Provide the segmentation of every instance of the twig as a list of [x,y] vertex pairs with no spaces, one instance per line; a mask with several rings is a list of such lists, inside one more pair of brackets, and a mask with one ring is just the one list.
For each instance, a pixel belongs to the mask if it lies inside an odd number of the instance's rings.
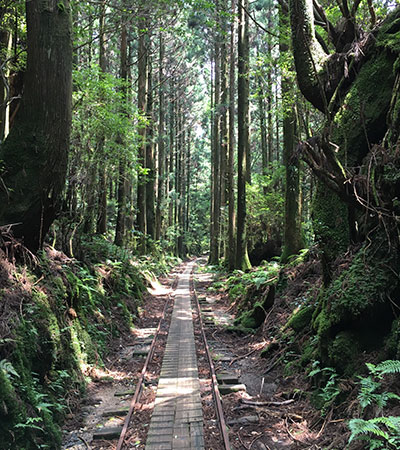
[[253,439],[250,444],[249,449],[250,450],[255,442],[264,435],[263,434],[262,432],[261,434],[260,434]]
[[285,349],[282,349],[273,359],[270,365],[264,372],[264,374],[266,374],[268,373],[279,363],[283,356],[282,353],[283,353]]
[[84,443],[84,444],[88,450],[90,450],[90,447],[86,440],[82,437],[80,436],[77,437]]
[[284,401],[281,402],[271,401],[260,402],[243,399],[242,397],[241,402],[247,405],[258,406],[283,406],[291,404],[295,402],[295,399],[291,399]]
[[287,432],[292,439],[297,442],[302,442],[298,439],[290,432],[287,420],[287,418],[285,418],[285,427]]
[[321,428],[317,435],[317,439],[318,439],[324,430],[326,426],[326,425],[330,420],[332,416],[333,412],[333,409],[331,408],[328,414],[325,419]]
[[244,355],[239,356],[231,360],[230,364],[229,362],[229,367],[235,362],[240,359],[242,359],[251,355],[257,351],[265,347],[265,344],[259,348],[254,349],[246,354]]
[[243,447],[247,450],[250,450],[248,446],[246,446],[241,438],[239,431],[237,434],[240,442]]

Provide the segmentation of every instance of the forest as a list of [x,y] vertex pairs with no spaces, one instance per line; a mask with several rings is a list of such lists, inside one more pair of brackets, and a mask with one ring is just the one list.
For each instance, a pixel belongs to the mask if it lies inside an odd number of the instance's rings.
[[[188,260],[201,256],[208,263],[199,269],[213,274],[207,292],[221,300],[234,318],[223,334],[244,341],[244,352],[264,362],[276,379],[293,380],[292,390],[317,418],[317,433],[303,441],[289,427],[290,445],[235,444],[233,448],[310,449],[400,449],[400,0],[25,0],[0,0],[0,450],[66,449],[62,431],[99,370],[104,370],[116,347],[152,311],[147,300],[149,287]],[[301,417],[304,407],[292,413]]]

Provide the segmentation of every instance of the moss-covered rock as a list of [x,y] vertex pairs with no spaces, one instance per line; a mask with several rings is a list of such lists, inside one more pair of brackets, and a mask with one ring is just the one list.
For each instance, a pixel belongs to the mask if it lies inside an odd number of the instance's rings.
[[312,306],[308,305],[302,307],[293,313],[287,324],[288,327],[292,328],[295,332],[299,332],[310,325],[314,309]]
[[328,349],[329,359],[332,364],[337,370],[339,372],[349,376],[354,375],[357,368],[357,361],[360,350],[360,346],[357,334],[350,331],[343,331],[338,333],[330,344]]
[[320,356],[324,364],[335,366],[340,372],[347,372],[351,371],[352,362],[359,351],[370,351],[380,346],[389,332],[393,316],[392,307],[390,298],[398,288],[398,280],[394,272],[387,267],[396,265],[395,257],[386,257],[389,255],[382,239],[376,236],[374,245],[359,251],[345,270],[326,288],[322,292],[319,298],[320,306],[319,311],[314,320],[313,325],[317,332]]

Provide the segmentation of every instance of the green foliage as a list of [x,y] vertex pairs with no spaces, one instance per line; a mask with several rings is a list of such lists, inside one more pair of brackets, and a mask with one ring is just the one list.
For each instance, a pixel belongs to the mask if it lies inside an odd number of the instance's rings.
[[337,373],[334,368],[326,367],[320,367],[320,361],[314,361],[312,368],[308,375],[310,377],[314,377],[319,376],[322,380],[323,385],[316,390],[313,394],[312,399],[316,407],[322,410],[321,411],[322,415],[325,415],[332,406],[337,398],[341,393],[339,385],[339,377]]
[[376,365],[369,363],[366,364],[369,370],[372,375],[378,377],[376,378],[382,379],[383,375],[387,374],[391,374],[400,373],[400,361],[398,360],[386,360]]
[[246,215],[247,225],[247,235],[250,249],[262,236],[263,241],[270,239],[280,241],[283,228],[284,212],[284,200],[283,191],[276,187],[283,182],[284,174],[284,167],[276,163],[273,166],[265,175],[257,174],[254,175],[252,184],[246,187],[247,216]]
[[349,426],[351,433],[349,440],[349,444],[354,440],[367,441],[370,449],[397,449],[400,444],[400,417],[386,416],[381,415],[389,400],[400,400],[400,396],[391,392],[382,391],[382,382],[384,375],[400,373],[400,361],[396,360],[387,360],[376,365],[369,363],[366,364],[369,371],[370,375],[366,377],[359,377],[360,391],[358,397],[362,412],[368,407],[373,405],[376,409],[376,414],[380,415],[367,420],[360,418],[350,419]]
[[377,416],[367,420],[362,418],[351,419],[349,423],[351,434],[349,440],[349,444],[355,440],[359,440],[367,442],[370,449],[397,449],[400,444],[400,417],[396,417],[390,416],[386,417],[381,415],[389,400],[400,400],[400,396],[391,392],[382,391],[382,382],[385,374],[400,374],[400,361],[394,360],[387,360],[376,365],[369,363],[366,364],[370,374],[366,377],[359,377],[360,390],[358,397],[362,413],[367,407],[374,406]]
[[100,236],[90,240],[86,240],[81,244],[85,255],[85,263],[70,259],[50,247],[40,254],[38,264],[34,274],[25,269],[15,269],[9,283],[4,289],[4,296],[14,292],[15,286],[21,286],[22,275],[29,286],[29,292],[24,292],[23,315],[18,314],[11,338],[0,340],[0,430],[0,434],[5,436],[2,448],[9,449],[19,448],[27,450],[42,448],[48,445],[59,448],[61,438],[59,426],[63,419],[67,394],[72,391],[81,391],[84,387],[84,372],[90,364],[102,365],[102,359],[108,350],[109,341],[125,328],[126,332],[133,325],[145,286],[154,276],[151,272],[162,273],[178,261],[174,258],[162,257],[155,260],[149,257],[136,258],[130,252],[117,247]]
[[259,267],[255,268],[248,272],[243,272],[239,270],[234,271],[231,276],[227,279],[226,284],[229,296],[233,300],[237,299],[245,295],[248,289],[254,287],[257,289],[270,285],[275,284],[278,278],[281,266],[276,262],[272,262]]
[[366,441],[370,450],[381,449],[395,449],[399,448],[400,442],[400,417],[388,416],[390,417],[377,417],[369,420],[357,419],[353,419],[349,422],[349,426],[351,433],[349,440],[350,444],[354,439]]

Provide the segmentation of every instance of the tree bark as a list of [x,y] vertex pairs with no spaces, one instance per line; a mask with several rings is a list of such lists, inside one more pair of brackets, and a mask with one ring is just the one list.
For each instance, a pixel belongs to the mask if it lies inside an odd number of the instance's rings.
[[[146,196],[145,177],[142,171],[146,166],[146,124],[140,121],[138,130],[139,138],[139,148],[138,159],[139,169],[137,185],[137,222],[138,230],[140,233],[139,251],[144,254],[146,250]],[[146,95],[148,86],[147,85],[147,61],[146,38],[146,32],[139,29],[146,26],[144,20],[139,20],[139,27],[138,60],[138,110],[143,119],[146,117]]]
[[238,29],[238,163],[237,214],[237,233],[236,256],[236,268],[244,270],[250,267],[250,264],[247,252],[246,229],[246,181],[248,172],[249,136],[249,47],[248,24],[248,17],[245,11],[248,10],[248,0],[238,0],[238,18],[239,22]]
[[226,210],[228,199],[227,187],[228,169],[228,143],[229,139],[228,132],[228,75],[227,52],[227,41],[228,33],[227,20],[224,14],[228,12],[227,1],[223,0],[221,4],[222,9],[221,14],[221,32],[222,30],[220,51],[221,53],[221,80],[220,87],[221,91],[220,106],[220,166],[220,202],[219,225],[218,233],[221,241],[220,247],[220,252],[226,259],[228,243],[226,239],[221,238],[227,235],[227,217]]
[[159,240],[161,237],[163,225],[162,210],[164,199],[165,171],[165,112],[164,89],[163,82],[164,84],[163,76],[164,52],[165,52],[162,32],[160,32],[159,39],[159,93],[158,91],[159,98],[159,113],[158,136],[158,168],[157,191],[156,220],[156,240]]
[[219,30],[215,34],[214,57],[214,62],[215,66],[214,73],[214,106],[213,125],[212,148],[212,210],[211,225],[210,248],[210,256],[209,260],[210,264],[217,265],[219,261],[220,215],[220,204],[221,202],[220,191],[220,116],[221,74],[221,51]]
[[1,175],[0,202],[0,225],[17,223],[13,228],[15,236],[23,238],[26,246],[35,251],[42,245],[45,236],[59,209],[62,191],[64,187],[67,165],[71,117],[72,71],[72,59],[70,2],[66,0],[62,3],[52,0],[46,1],[32,0],[26,2],[28,56],[23,99],[14,126],[5,142],[1,145],[0,157],[6,168]]
[[154,136],[153,96],[152,83],[152,66],[151,58],[148,58],[147,93],[147,107],[146,146],[146,166],[147,170],[146,181],[146,233],[151,239],[155,240],[155,174],[154,151],[154,144],[153,140]]
[[235,203],[234,180],[235,132],[235,89],[236,85],[235,80],[235,44],[236,22],[235,14],[236,8],[236,0],[231,0],[231,8],[232,16],[230,30],[229,80],[229,111],[228,134],[228,175],[227,179],[228,211],[228,238],[227,259],[229,271],[235,268],[236,259],[235,224]]
[[[3,142],[9,133],[9,115],[10,111],[9,102],[10,100],[9,95],[10,91],[9,80],[9,75],[10,73],[8,64],[6,64],[2,72],[3,79],[0,79],[0,143]],[[12,38],[12,33],[6,29],[0,30],[0,50],[2,50],[5,60],[8,58],[11,52],[13,39]],[[0,65],[4,62],[0,60]]]
[[[100,156],[100,162],[98,174],[98,194],[99,198],[98,203],[98,211],[96,232],[99,234],[105,234],[107,231],[107,179],[105,157],[104,152],[105,140],[104,136],[101,136],[98,144],[98,153]],[[108,63],[106,54],[107,48],[107,37],[105,31],[106,1],[102,0],[100,7],[99,30],[99,62],[100,70],[104,75],[107,71]]]
[[[118,134],[117,143],[121,150],[121,155],[119,159],[118,187],[117,198],[117,214],[115,238],[114,243],[120,247],[124,244],[126,227],[125,225],[126,221],[126,176],[127,160],[124,147],[124,137]],[[120,77],[123,82],[126,83],[128,75],[127,52],[128,49],[127,44],[127,33],[126,24],[123,24],[121,31],[120,58]],[[126,94],[126,85],[123,85],[124,93],[123,98],[125,102],[127,101]]]
[[[304,246],[301,224],[301,197],[300,174],[300,162],[299,157],[296,151],[297,144],[296,140],[298,132],[297,106],[294,100],[293,102],[294,92],[292,87],[293,83],[285,74],[282,79],[282,84],[283,120],[283,161],[285,169],[285,205],[284,228],[284,242],[283,251],[281,257],[282,262],[286,263],[289,257],[298,253]],[[280,37],[279,48],[282,55],[289,51],[289,44],[286,39],[285,35],[281,33]],[[283,14],[279,11],[280,30],[284,30],[288,28],[288,22]]]

